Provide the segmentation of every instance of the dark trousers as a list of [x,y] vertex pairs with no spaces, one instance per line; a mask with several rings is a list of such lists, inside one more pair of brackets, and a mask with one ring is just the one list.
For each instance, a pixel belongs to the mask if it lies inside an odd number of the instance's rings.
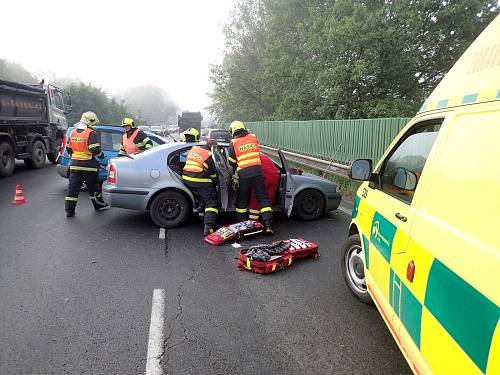
[[87,185],[90,198],[95,209],[97,210],[105,206],[100,190],[98,180],[98,172],[90,172],[74,171],[70,170],[69,181],[66,198],[65,199],[65,211],[67,212],[74,213],[78,200],[78,198],[83,182]]
[[261,209],[261,214],[262,220],[266,226],[270,226],[272,222],[272,211],[270,207],[268,198],[266,194],[263,176],[261,174],[251,177],[246,177],[240,176],[239,185],[235,204],[236,206],[236,221],[242,221],[246,220],[248,212],[248,204],[250,197],[250,191],[252,190],[255,192],[257,200]]
[[203,213],[204,220],[204,224],[207,225],[213,226],[216,222],[218,211],[218,195],[214,185],[210,184],[201,183],[199,184],[190,182],[192,183],[185,183],[190,189],[193,194],[198,201],[199,206],[198,210],[199,214]]

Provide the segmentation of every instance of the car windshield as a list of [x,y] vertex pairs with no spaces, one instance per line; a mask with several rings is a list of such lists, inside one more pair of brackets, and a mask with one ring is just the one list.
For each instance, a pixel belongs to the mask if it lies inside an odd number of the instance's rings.
[[122,133],[100,131],[100,137],[101,149],[104,151],[114,151],[118,152],[120,149],[122,138]]

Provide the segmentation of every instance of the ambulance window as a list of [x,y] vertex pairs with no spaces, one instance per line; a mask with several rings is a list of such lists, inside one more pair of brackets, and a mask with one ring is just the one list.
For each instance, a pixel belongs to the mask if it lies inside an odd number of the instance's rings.
[[415,188],[422,172],[441,125],[434,123],[417,127],[410,131],[406,136],[393,151],[385,162],[381,172],[382,190],[391,195],[409,204],[412,201],[415,189],[411,189],[407,190],[401,188],[400,178],[402,173],[408,177],[409,185],[413,185],[410,180],[416,181]]

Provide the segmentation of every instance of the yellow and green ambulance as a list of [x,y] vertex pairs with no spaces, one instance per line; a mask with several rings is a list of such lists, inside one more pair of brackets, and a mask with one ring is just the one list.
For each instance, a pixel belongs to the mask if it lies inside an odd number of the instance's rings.
[[497,16],[456,63],[426,101],[420,110],[395,139],[375,166],[367,158],[353,161],[349,172],[351,178],[363,181],[355,199],[348,238],[342,250],[342,267],[344,278],[351,291],[364,303],[374,302],[415,374],[500,375],[500,122],[500,16]]

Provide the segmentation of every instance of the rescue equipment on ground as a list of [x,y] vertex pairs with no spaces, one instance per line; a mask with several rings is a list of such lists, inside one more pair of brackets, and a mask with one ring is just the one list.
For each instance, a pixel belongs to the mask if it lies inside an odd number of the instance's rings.
[[21,205],[27,203],[27,201],[24,196],[21,185],[17,184],[16,187],[16,189],[14,199],[11,203],[15,205]]
[[279,271],[292,265],[297,259],[301,259],[309,257],[319,257],[318,246],[316,243],[299,238],[294,238],[286,240],[276,241],[271,244],[265,244],[253,246],[247,249],[241,250],[237,261],[237,266],[238,270],[248,270],[257,273],[266,274]]
[[252,220],[245,221],[222,227],[213,233],[205,237],[205,241],[213,245],[218,246],[225,242],[233,239],[237,239],[241,240],[252,237],[262,234],[264,229],[264,225],[259,222]]

